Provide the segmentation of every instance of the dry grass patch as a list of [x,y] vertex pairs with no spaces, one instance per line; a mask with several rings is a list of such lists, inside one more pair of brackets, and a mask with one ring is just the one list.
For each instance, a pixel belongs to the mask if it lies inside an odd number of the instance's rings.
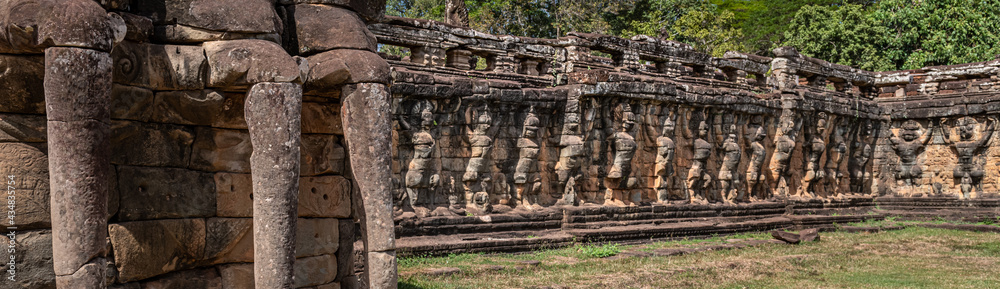
[[[400,260],[400,288],[728,288],[986,288],[997,287],[1000,279],[1000,234],[911,227],[903,230],[878,233],[824,233],[820,242],[797,245],[768,244],[740,249],[703,252],[671,257],[634,257],[615,259],[593,257],[574,247],[521,254],[500,254],[496,255],[468,254],[426,258],[405,258]],[[734,237],[664,242],[638,246],[619,246],[626,251],[712,245]],[[450,276],[428,276],[420,273],[427,268],[458,267],[463,272]],[[740,239],[766,238],[764,234],[739,236]],[[523,265],[526,260],[542,261],[537,265]]]

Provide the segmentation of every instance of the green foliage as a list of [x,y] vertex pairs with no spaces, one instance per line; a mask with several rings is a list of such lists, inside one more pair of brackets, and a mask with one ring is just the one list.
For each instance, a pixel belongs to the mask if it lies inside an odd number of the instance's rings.
[[914,69],[927,66],[952,64],[983,61],[991,59],[1000,51],[1000,34],[1000,0],[975,1],[971,0],[884,0],[866,8],[858,5],[832,6],[806,6],[799,10],[785,34],[786,44],[797,48],[804,54],[833,62],[875,71],[905,69]]
[[[472,28],[494,34],[549,38],[561,37],[572,31],[610,34],[628,38],[641,34],[690,43],[699,50],[718,56],[729,49],[769,56],[773,48],[780,46],[794,46],[803,54],[838,63],[873,71],[905,69],[991,60],[1000,50],[1000,0],[678,0],[465,0]],[[446,0],[388,0],[386,6],[387,14],[404,17],[443,20]],[[391,54],[405,56],[406,51],[385,51]]]
[[603,258],[613,256],[619,254],[622,250],[618,244],[591,245],[580,245],[578,244],[574,247],[577,251],[585,256],[595,258]]
[[902,69],[912,69],[928,66],[982,61],[992,59],[999,51],[997,46],[1000,40],[997,34],[1000,29],[1000,0],[884,0],[877,3],[869,16],[886,30],[882,38],[883,52],[881,56],[888,59],[896,67]]
[[720,58],[727,51],[744,51],[742,31],[733,26],[735,19],[734,14],[730,11],[725,11],[717,12],[709,10],[692,10],[680,17],[672,28],[675,35],[672,39],[691,44],[698,50],[712,55]]
[[706,0],[634,0],[628,5],[621,5],[616,12],[608,13],[605,17],[611,27],[611,32],[617,35],[628,38],[637,35],[647,35],[670,39],[673,32],[670,28],[684,15],[693,10],[714,10]]
[[427,19],[441,21],[443,22],[446,2],[445,0],[388,0],[386,3],[386,15],[410,18]]
[[884,28],[879,26],[866,15],[862,7],[858,5],[846,5],[841,7],[833,6],[806,6],[802,8],[791,22],[788,29],[785,33],[786,45],[796,47],[801,53],[832,62],[856,66],[861,69],[872,70],[891,70],[892,66],[885,60],[878,56],[879,52],[876,44],[884,33]]

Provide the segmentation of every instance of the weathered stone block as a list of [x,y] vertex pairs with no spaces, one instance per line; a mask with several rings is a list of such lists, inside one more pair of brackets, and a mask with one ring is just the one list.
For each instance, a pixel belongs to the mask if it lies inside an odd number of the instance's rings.
[[154,96],[153,91],[145,88],[115,84],[112,86],[111,115],[111,119],[123,119],[141,121],[148,121],[150,109],[154,100]]
[[304,102],[302,110],[302,133],[332,134],[343,135],[343,127],[339,116],[340,108],[340,103],[330,103]]
[[250,174],[216,173],[214,177],[215,181],[217,209],[217,216],[222,217],[252,217],[252,182]]
[[[294,18],[299,53],[306,55],[328,50],[342,48],[375,51],[377,43],[374,35],[367,28],[365,24],[358,15],[351,11],[334,6],[302,4],[291,6],[287,9]],[[334,22],[338,25],[329,25]]]
[[253,262],[254,253],[253,238],[253,219],[249,218],[209,218],[206,222],[207,233],[206,238],[205,258],[209,264],[215,264],[239,262]]
[[242,263],[240,264],[230,264],[219,266],[219,270],[222,280],[222,289],[241,289],[254,288],[254,277],[253,273],[254,269],[252,263]]
[[44,76],[44,56],[20,56],[0,54],[0,70],[4,71],[0,76],[0,92],[4,97],[5,104],[0,106],[0,112],[45,114],[45,98],[42,80]]
[[[108,226],[110,240],[114,250],[115,264],[119,274],[117,279],[121,282],[129,282],[148,278],[177,270],[192,268],[204,257],[206,237],[206,227],[203,219],[174,219],[170,220],[141,221],[112,224]],[[190,288],[188,287],[170,287],[174,288]]]
[[[148,42],[149,36],[152,32],[153,28],[152,20],[150,18],[139,16],[135,14],[123,12],[116,12],[123,20],[126,26],[126,31],[125,40],[140,42]],[[126,0],[126,2],[130,2],[132,0]],[[126,10],[125,8],[120,10]]]
[[292,57],[287,54],[281,46],[275,43],[262,40],[233,40],[231,41],[218,41],[208,42],[203,45],[208,59],[209,75],[207,86],[212,87],[244,87],[251,84],[263,82],[301,82],[301,74],[299,65]]
[[214,268],[208,269],[190,270],[173,273],[162,277],[152,281],[142,282],[141,289],[162,289],[187,288],[222,289],[222,279]]
[[169,45],[163,45],[133,42],[126,41],[118,45],[113,52],[115,63],[113,70],[114,82],[122,84],[145,87],[158,90],[188,90],[201,89],[206,85],[203,72],[207,64],[203,48],[199,46]]
[[369,23],[376,23],[380,21],[385,13],[385,0],[278,0],[282,5],[299,4],[326,4],[335,5],[348,8],[358,13],[363,19]]
[[273,6],[273,1],[265,0],[236,0],[232,1],[190,0],[169,1],[161,0],[134,0],[133,12],[151,18],[154,24],[170,24],[174,23],[217,31],[241,32],[246,33],[277,33],[281,31],[282,24]]
[[281,42],[281,36],[277,33],[246,33],[223,31],[216,31],[179,24],[174,24],[170,25],[162,25],[156,26],[153,30],[153,40],[157,42],[174,43],[191,43],[193,44],[212,41],[246,39],[257,39],[274,42]]
[[306,93],[313,94],[321,94],[325,91],[335,90],[345,83],[365,83],[370,82],[387,84],[389,80],[389,67],[386,61],[376,54],[369,51],[346,49],[337,49],[308,57],[309,69],[309,75],[305,87]]
[[[314,286],[329,283],[335,281],[337,270],[337,264],[336,257],[332,255],[321,255],[296,259],[294,270],[294,287],[299,288],[309,286]],[[389,287],[373,287],[371,288],[391,288]]]
[[156,93],[155,101],[150,112],[150,120],[156,122],[191,125],[210,125],[214,123],[216,118],[222,110],[225,99],[221,93],[211,90],[198,90],[196,91],[168,91]]
[[167,45],[148,45],[149,53],[148,63],[149,75],[149,86],[158,90],[186,90],[201,89],[205,87],[204,71],[207,64],[204,49],[199,46]]
[[302,140],[300,174],[303,176],[313,176],[323,174],[344,174],[346,167],[345,163],[346,155],[346,150],[340,143],[339,138],[333,135],[303,135]]
[[126,165],[159,166],[183,167],[187,165],[191,154],[191,146],[195,139],[192,131],[184,127],[166,124],[144,123],[129,121],[112,121],[112,129],[111,148],[113,152],[111,159],[112,163]]
[[[346,218],[350,216],[350,194],[351,182],[342,176],[321,176],[319,177],[304,177],[300,179],[300,186],[298,212],[299,217],[327,217]],[[250,174],[216,173],[215,177],[217,217],[252,217],[252,184]]]
[[10,114],[6,114],[0,113],[0,142],[29,142],[34,143],[46,141],[46,117],[42,115]]
[[[298,218],[296,226],[296,243],[295,247],[296,251],[295,256],[298,258],[321,255],[332,255],[337,252],[339,245],[339,220],[334,218]],[[336,270],[333,270],[335,275]]]
[[221,111],[218,112],[212,124],[213,127],[244,130],[248,129],[244,114],[245,95],[241,93],[223,93],[224,100],[222,104]]
[[44,86],[46,98],[46,114],[49,121],[65,121],[96,120],[103,121],[110,118],[110,97],[107,93],[111,90],[111,56],[107,53],[94,50],[66,47],[54,47],[46,49],[45,63],[47,71],[44,76]]
[[[46,122],[48,130],[49,183],[51,222],[53,226],[53,253],[60,258],[54,259],[54,266],[57,276],[67,276],[78,272],[91,261],[95,261],[106,255],[107,217],[107,196],[109,185],[111,166],[108,161],[111,153],[107,143],[111,132],[107,123],[94,120],[70,121],[50,121]],[[59,101],[58,97],[46,96],[49,104]],[[95,274],[102,275],[102,270],[96,270]],[[105,91],[104,98],[110,98]],[[91,97],[101,97],[100,93]],[[110,82],[106,88],[110,91]],[[93,283],[95,279],[86,279]],[[71,277],[65,280],[76,280]]]
[[[51,230],[39,230],[37,231],[18,231],[16,236],[17,246],[16,251],[12,254],[17,260],[16,274],[16,281],[10,281],[5,278],[0,284],[4,284],[4,288],[56,288],[55,274],[53,267],[52,237]],[[6,248],[9,243],[9,239],[4,235],[0,235],[0,243]],[[6,275],[6,261],[4,272]],[[7,256],[5,249],[4,256]]]
[[304,177],[300,179],[300,185],[298,215],[301,217],[320,217],[349,218],[351,211],[351,190],[352,186],[351,181],[341,176],[320,176],[318,177]]
[[119,219],[126,221],[171,218],[207,217],[215,214],[216,197],[211,174],[175,168],[118,166],[118,179],[120,194]]
[[231,130],[200,127],[196,129],[196,135],[194,143],[192,146],[191,168],[207,171],[250,172],[250,167],[249,159],[252,152],[252,147],[249,135],[246,131]]
[[368,283],[371,288],[390,288],[398,283],[398,278],[396,272],[396,255],[394,251],[384,252],[372,252],[368,252],[366,257],[367,261],[365,269],[368,274]]
[[124,22],[114,22],[104,9],[94,1],[88,0],[23,0],[21,1],[4,1],[0,8],[0,15],[4,15],[3,27],[0,27],[0,53],[5,54],[30,53],[41,53],[46,47],[53,46],[75,47],[88,48],[103,51],[110,51],[115,37],[115,30],[124,31]]

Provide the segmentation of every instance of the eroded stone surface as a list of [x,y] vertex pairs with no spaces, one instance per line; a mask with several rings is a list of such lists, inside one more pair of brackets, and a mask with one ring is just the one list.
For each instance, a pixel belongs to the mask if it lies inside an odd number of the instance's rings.
[[154,24],[171,24],[175,23],[217,31],[253,33],[278,33],[281,29],[282,25],[272,5],[272,1],[260,0],[219,1],[203,0],[190,0],[174,1],[152,0],[133,0],[134,12],[140,15],[150,17]]
[[301,82],[299,65],[277,43],[261,40],[233,40],[231,41],[218,41],[208,42],[203,45],[208,61],[208,81],[206,87],[244,87],[251,84],[263,82]]
[[193,268],[204,258],[206,243],[206,228],[204,219],[175,219],[173,220],[161,220],[117,223],[108,226],[110,241],[115,251],[115,262],[118,272],[118,281],[125,282],[140,280],[174,271]]
[[216,213],[216,204],[212,178],[212,174],[185,169],[129,166],[118,166],[118,188],[121,195],[121,202],[118,216],[120,220],[130,221],[136,220],[207,217]]
[[98,3],[88,0],[6,0],[0,3],[0,19],[4,19],[0,35],[0,53],[40,53],[46,48],[52,46],[79,47],[107,51],[111,50],[112,43],[115,39],[115,30],[125,23],[115,23],[107,13]]
[[44,77],[44,57],[40,56],[24,56],[0,54],[0,68],[3,68],[0,74],[0,86],[3,90],[7,104],[0,106],[0,112],[22,113],[45,114],[45,98],[43,84],[40,80]]
[[[342,48],[375,51],[377,43],[374,36],[367,28],[364,23],[358,15],[349,10],[334,6],[326,5],[317,5],[302,4],[289,7],[288,12],[294,16],[296,37],[298,44],[298,53],[307,55],[328,50]],[[328,25],[331,23],[337,23],[337,25]]]
[[292,286],[295,243],[296,213],[298,200],[300,159],[302,90],[300,85],[292,83],[258,83],[251,88],[247,95],[245,113],[253,146],[253,153],[251,158],[254,199],[253,211],[254,221],[254,259],[255,287],[264,288],[286,288]]

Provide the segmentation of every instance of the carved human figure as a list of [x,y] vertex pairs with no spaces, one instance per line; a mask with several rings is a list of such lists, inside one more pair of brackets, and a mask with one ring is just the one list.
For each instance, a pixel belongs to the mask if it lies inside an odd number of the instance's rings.
[[770,164],[772,179],[776,180],[777,184],[775,192],[775,197],[786,198],[788,195],[787,172],[792,152],[795,146],[795,133],[794,135],[795,123],[791,120],[783,120],[779,125],[777,134],[775,137],[775,147]]
[[969,173],[964,173],[961,178],[960,185],[960,189],[962,194],[959,198],[966,199],[971,199],[971,193],[973,190],[973,184],[972,179]]
[[958,163],[953,171],[953,176],[957,177],[968,175],[974,188],[981,190],[980,183],[984,173],[982,166],[976,163],[973,159],[978,154],[985,148],[992,136],[997,120],[996,116],[989,116],[990,122],[983,134],[978,140],[974,139],[977,121],[970,117],[961,117],[955,124],[959,132],[959,141],[953,141],[948,130],[943,128],[948,120],[944,119],[941,120],[945,143],[950,145],[958,159]]
[[[414,210],[417,215],[424,216],[428,215],[428,209],[419,205],[419,199],[421,194],[426,195],[434,191],[437,186],[439,181],[439,177],[438,173],[433,165],[433,157],[436,151],[436,142],[430,132],[432,126],[434,122],[430,106],[429,104],[421,110],[420,115],[421,120],[419,130],[412,133],[411,140],[413,147],[413,156],[408,165],[408,170],[405,176],[405,185],[410,208]],[[404,130],[412,130],[409,124],[405,119],[401,119],[399,123]]]
[[[712,151],[712,147],[706,139],[708,135],[708,126],[705,121],[701,121],[698,126],[698,132],[697,137],[694,141],[692,164],[686,180],[687,190],[689,190],[688,196],[690,203],[707,203],[707,189],[711,183],[711,177],[706,171],[706,163]],[[690,131],[687,136],[690,138]]]
[[[576,205],[583,199],[578,193],[577,179],[582,177],[581,169],[585,152],[582,132],[580,112],[566,112],[564,115],[564,123],[559,141],[560,151],[560,157],[555,167],[558,181],[556,191],[562,194],[561,198],[557,201],[557,205]],[[570,102],[576,103],[575,107],[579,108],[579,100],[570,100]]]
[[518,140],[519,156],[518,162],[515,168],[514,182],[517,187],[515,199],[516,205],[521,208],[530,209],[539,204],[538,194],[541,187],[540,176],[538,173],[538,158],[540,150],[537,133],[539,129],[539,120],[532,107],[525,119],[521,136]]
[[[675,124],[669,116],[663,121],[662,131],[655,141],[656,153],[656,157],[654,165],[654,174],[656,178],[654,182],[654,187],[657,192],[657,202],[667,202],[669,199],[669,189],[673,186],[675,143],[673,139],[675,131]],[[648,135],[652,136],[654,128],[651,124],[648,128]],[[651,120],[647,123],[655,123],[655,116],[650,116]]]
[[[466,203],[467,208],[473,208],[478,209],[483,212],[488,212],[488,207],[481,204],[474,200],[474,195],[478,193],[484,193],[488,199],[492,183],[491,171],[489,165],[489,158],[493,145],[493,140],[487,133],[491,126],[492,120],[486,107],[476,120],[474,129],[472,129],[471,135],[468,139],[471,151],[469,162],[463,175]],[[471,120],[472,116],[471,112],[467,114],[467,120]]]
[[719,170],[720,192],[723,196],[726,203],[734,203],[737,199],[737,183],[738,179],[737,172],[741,157],[741,149],[737,141],[736,125],[730,126],[730,132],[723,143],[722,148],[724,154],[722,164]]
[[805,175],[802,179],[803,186],[802,197],[817,197],[816,188],[818,182],[825,178],[825,173],[819,163],[822,156],[826,149],[826,143],[823,136],[827,122],[826,113],[820,112],[815,126],[811,132],[807,136],[809,143],[804,147],[807,154],[807,159]]
[[840,120],[830,137],[831,141],[827,150],[827,157],[825,166],[827,181],[829,188],[828,195],[839,198],[840,197],[841,187],[840,185],[844,175],[839,168],[848,152],[848,146],[847,135],[849,132],[846,121]]
[[848,164],[848,168],[851,176],[850,192],[856,194],[865,194],[865,184],[871,179],[871,173],[865,168],[872,154],[872,148],[870,144],[870,140],[873,130],[871,122],[866,123],[859,133],[852,145],[851,157]]
[[753,136],[753,141],[750,145],[750,154],[749,165],[746,174],[746,180],[747,184],[746,188],[749,199],[751,202],[759,199],[763,199],[762,193],[757,190],[758,184],[765,180],[765,175],[761,173],[762,167],[766,158],[766,149],[764,146],[763,142],[766,137],[766,131],[763,126],[759,126]]
[[922,134],[920,134],[920,126],[915,120],[908,120],[901,125],[899,134],[890,138],[890,143],[893,149],[900,158],[900,163],[896,171],[896,180],[906,186],[911,188],[915,183],[915,179],[921,177],[923,171],[920,166],[916,163],[918,157],[928,142],[933,129],[928,129]]
[[621,128],[608,138],[608,142],[611,146],[614,156],[611,167],[606,176],[607,190],[604,202],[616,205],[624,205],[629,204],[634,205],[639,202],[639,192],[634,189],[637,187],[637,180],[632,174],[632,168],[631,163],[637,148],[637,144],[634,138],[630,133],[634,125],[634,116],[628,104],[622,104]]

